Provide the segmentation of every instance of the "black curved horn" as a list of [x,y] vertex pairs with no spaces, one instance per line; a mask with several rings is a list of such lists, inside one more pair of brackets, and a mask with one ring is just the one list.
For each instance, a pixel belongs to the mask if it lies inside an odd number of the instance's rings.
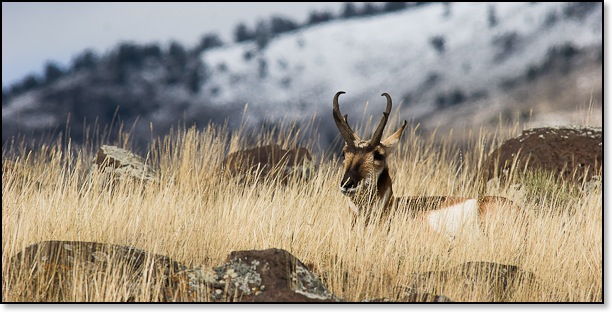
[[343,117],[339,109],[338,99],[340,95],[345,93],[344,91],[340,91],[335,94],[333,101],[333,114],[334,120],[340,132],[340,133],[347,145],[354,146],[355,135],[353,131],[348,124],[346,115]]
[[383,115],[379,124],[373,135],[373,137],[370,143],[373,147],[379,144],[382,137],[383,131],[386,125],[392,106],[392,100],[389,94],[387,93],[382,93],[381,96],[385,96],[387,100],[385,113],[383,111]]

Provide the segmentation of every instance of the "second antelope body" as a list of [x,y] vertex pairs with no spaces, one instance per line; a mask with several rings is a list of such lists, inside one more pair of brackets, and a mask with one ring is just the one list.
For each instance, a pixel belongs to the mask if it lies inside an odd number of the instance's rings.
[[512,206],[511,202],[503,197],[487,196],[475,199],[451,196],[435,196],[393,197],[392,181],[387,162],[387,158],[396,148],[406,126],[405,120],[399,129],[385,139],[381,138],[392,107],[392,100],[389,94],[383,92],[382,96],[386,97],[386,109],[370,141],[363,140],[352,130],[347,121],[347,115],[342,116],[339,108],[338,97],[345,92],[340,91],[335,94],[333,101],[333,116],[336,124],[345,143],[342,152],[344,173],[340,185],[340,191],[349,198],[349,203],[353,216],[353,224],[359,216],[364,216],[366,222],[383,220],[400,211],[406,212],[414,218],[420,219],[432,230],[453,238],[462,231],[466,231],[480,234],[490,219],[493,212],[502,212]]

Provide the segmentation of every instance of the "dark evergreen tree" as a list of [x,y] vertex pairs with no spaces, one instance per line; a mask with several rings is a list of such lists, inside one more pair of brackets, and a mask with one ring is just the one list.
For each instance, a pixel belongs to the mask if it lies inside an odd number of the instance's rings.
[[333,19],[334,19],[334,14],[328,11],[323,11],[317,12],[319,11],[312,11],[314,12],[310,12],[307,23],[308,25],[312,25],[320,23],[329,21]]
[[179,43],[175,41],[173,41],[170,45],[168,53],[171,58],[179,68],[183,69],[186,65],[188,60],[188,55],[184,47]]
[[489,5],[488,8],[487,17],[488,21],[488,25],[490,28],[495,27],[498,23],[497,15],[495,9],[494,5]]
[[72,65],[72,69],[74,70],[78,70],[83,69],[92,68],[97,64],[98,60],[98,58],[96,54],[92,50],[88,49],[83,52],[75,57],[73,60]]
[[16,96],[31,90],[38,87],[42,85],[41,81],[38,77],[33,74],[29,74],[24,78],[22,80],[11,85],[6,91],[3,88],[3,101],[5,100],[4,93],[6,93],[6,99]]
[[157,59],[161,58],[162,54],[162,50],[158,44],[157,44],[151,43],[153,44],[147,44],[146,46],[142,47],[142,57],[146,59],[147,58],[152,58]]
[[22,82],[22,86],[25,91],[28,91],[38,87],[41,85],[41,81],[33,74],[29,74],[24,78]]
[[298,28],[299,26],[297,23],[287,18],[278,16],[273,16],[270,21],[270,32],[275,35],[275,34],[279,34],[292,31]]
[[451,13],[451,2],[443,2],[444,9],[443,14],[444,17],[450,17]]
[[361,11],[361,15],[365,16],[374,15],[379,13],[379,11],[378,7],[373,4],[368,2],[369,3],[365,3]]
[[244,23],[240,23],[234,30],[235,42],[241,42],[251,40],[255,39],[254,38],[254,32],[249,29]]
[[62,70],[56,63],[52,62],[47,62],[45,66],[44,75],[45,79],[45,83],[51,83],[55,81],[59,78],[64,74]]
[[256,23],[257,24],[255,32],[255,39],[258,50],[261,50],[265,48],[270,40],[272,35],[270,31],[270,29],[269,25],[265,22],[261,20]]
[[343,7],[342,16],[344,18],[350,18],[354,17],[358,15],[358,12],[354,3],[350,2],[346,3],[345,3]]
[[263,58],[259,58],[258,61],[258,73],[260,78],[264,78],[266,77],[268,73],[268,69],[266,60]]
[[219,36],[217,34],[211,33],[212,34],[207,34],[205,35],[201,38],[199,43],[194,50],[195,53],[200,53],[209,49],[215,48],[223,45],[223,43]]
[[10,91],[6,88],[3,87],[2,90],[2,104],[3,108],[7,103],[8,105],[8,101],[10,98]]
[[441,54],[441,53],[445,52],[446,47],[445,46],[445,40],[443,36],[435,36],[430,39],[430,42],[436,51]]
[[388,12],[392,12],[402,10],[407,8],[407,3],[405,2],[386,2],[383,7],[383,11]]
[[135,43],[125,42],[119,45],[115,59],[117,66],[122,67],[129,65],[138,67],[142,65],[142,60],[139,47]]
[[188,77],[188,82],[187,82],[189,90],[193,93],[197,93],[201,90],[202,82],[203,78],[200,72],[201,68],[200,66],[195,66],[191,71]]

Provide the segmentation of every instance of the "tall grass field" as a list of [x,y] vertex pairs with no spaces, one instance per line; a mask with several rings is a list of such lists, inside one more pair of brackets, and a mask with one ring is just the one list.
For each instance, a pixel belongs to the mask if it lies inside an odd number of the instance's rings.
[[[77,148],[65,139],[30,150],[18,140],[3,147],[2,178],[2,302],[35,301],[44,296],[45,288],[30,290],[24,298],[24,272],[11,272],[10,258],[31,244],[47,240],[90,241],[132,246],[153,253],[164,255],[191,267],[214,267],[222,264],[231,251],[274,248],[284,248],[312,268],[334,295],[351,302],[377,298],[400,299],[418,272],[445,270],[469,261],[483,261],[514,265],[534,274],[539,282],[518,287],[506,300],[513,302],[603,302],[603,219],[602,188],[590,188],[586,191],[573,191],[572,187],[542,174],[529,176],[530,182],[541,185],[536,196],[521,196],[506,186],[488,188],[488,195],[507,196],[525,213],[525,220],[514,222],[510,218],[486,237],[460,237],[451,241],[424,230],[421,222],[400,213],[393,217],[388,230],[373,226],[352,226],[348,200],[338,189],[342,173],[339,147],[314,156],[318,168],[309,180],[294,179],[285,185],[269,178],[248,184],[224,175],[220,168],[226,154],[257,144],[279,144],[285,148],[300,145],[313,148],[317,130],[297,131],[288,122],[272,130],[262,130],[249,141],[245,130],[229,131],[224,126],[210,125],[203,129],[179,128],[162,138],[154,139],[147,150],[138,152],[159,173],[160,183],[147,183],[126,179],[111,188],[97,182],[96,173],[88,172],[99,144],[99,138]],[[504,140],[520,134],[518,127],[499,127],[497,131],[473,133],[465,145],[455,145],[452,132],[421,135],[417,126],[408,126],[396,152],[388,159],[395,196],[444,195],[476,197],[478,188],[473,182],[485,157]],[[104,283],[75,283],[73,291],[51,300],[59,301],[121,301],[126,287],[118,280],[109,279]],[[487,291],[477,287],[466,287],[461,280],[451,283],[427,283],[420,291],[445,296],[455,301],[488,301]],[[368,122],[355,130],[364,138],[376,125]],[[114,145],[130,149],[129,135],[125,134]],[[389,120],[384,136],[398,128],[398,120]],[[136,301],[147,301],[146,292]]]

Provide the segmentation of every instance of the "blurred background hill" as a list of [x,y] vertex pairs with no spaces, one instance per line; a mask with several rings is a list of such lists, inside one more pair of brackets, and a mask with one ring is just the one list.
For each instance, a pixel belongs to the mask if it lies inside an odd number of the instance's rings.
[[[603,31],[603,4],[599,2],[549,3],[514,3],[388,2],[384,3],[344,3],[338,11],[311,11],[305,21],[297,21],[283,15],[272,15],[253,24],[239,23],[233,28],[233,38],[229,41],[214,33],[204,33],[197,44],[191,45],[175,40],[163,43],[118,42],[114,48],[103,52],[87,49],[75,54],[68,67],[49,61],[40,74],[30,74],[2,89],[2,144],[20,136],[30,139],[50,138],[68,133],[74,144],[81,144],[95,124],[101,129],[116,129],[121,124],[131,132],[130,136],[135,148],[146,148],[152,139],[164,135],[179,124],[204,128],[210,121],[234,129],[244,123],[249,128],[273,127],[281,122],[296,122],[297,128],[315,124],[319,135],[315,150],[328,150],[339,137],[331,116],[331,101],[337,91],[347,91],[341,99],[341,109],[352,123],[364,123],[363,112],[377,119],[384,108],[383,92],[388,92],[394,99],[394,117],[420,124],[420,131],[446,133],[453,128],[459,141],[481,127],[493,129],[501,122],[546,126],[577,124],[602,125]],[[113,140],[113,130],[106,137]]]

